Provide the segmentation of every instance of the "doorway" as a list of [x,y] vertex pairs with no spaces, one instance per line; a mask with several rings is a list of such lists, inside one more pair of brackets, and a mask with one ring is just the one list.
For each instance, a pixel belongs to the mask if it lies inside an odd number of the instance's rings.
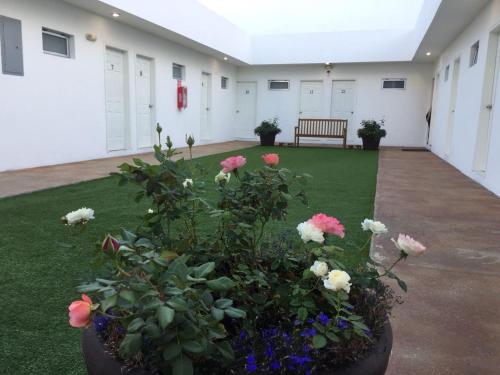
[[347,142],[352,143],[356,137],[356,130],[353,123],[355,110],[356,89],[354,80],[333,80],[332,91],[331,117],[335,119],[344,119],[348,120],[347,131]]
[[238,138],[249,139],[254,139],[254,134],[253,132],[256,125],[256,104],[257,82],[237,82],[237,97],[236,120],[237,127],[236,131],[236,135]]
[[105,104],[107,132],[107,147],[108,151],[122,150],[127,148],[128,140],[127,134],[126,91],[127,86],[126,81],[126,56],[125,52],[113,48],[107,47],[105,61]]
[[300,92],[300,97],[299,118],[323,118],[323,81],[301,81]]
[[460,68],[460,59],[456,59],[454,63],[452,76],[450,100],[446,138],[445,157],[449,157],[452,151],[453,135],[455,123],[455,116],[457,100],[458,90],[458,84]]
[[200,136],[201,140],[210,140],[211,138],[210,108],[211,104],[211,96],[210,98],[211,90],[211,74],[203,72],[201,82],[201,89],[200,112]]
[[136,118],[137,140],[137,148],[147,148],[152,147],[153,139],[153,126],[154,118],[153,114],[154,110],[153,79],[153,61],[148,58],[140,56],[136,56],[136,70],[135,74],[136,78]]

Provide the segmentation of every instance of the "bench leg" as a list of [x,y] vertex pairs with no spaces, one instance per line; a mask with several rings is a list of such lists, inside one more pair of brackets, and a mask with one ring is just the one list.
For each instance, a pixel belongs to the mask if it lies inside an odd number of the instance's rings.
[[343,140],[343,147],[345,150],[346,146],[346,137],[344,137]]

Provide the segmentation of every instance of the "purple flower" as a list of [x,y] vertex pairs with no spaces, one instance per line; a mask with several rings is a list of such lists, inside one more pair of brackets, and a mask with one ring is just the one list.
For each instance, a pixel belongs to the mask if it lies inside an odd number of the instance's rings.
[[291,355],[290,358],[294,364],[301,366],[303,366],[309,362],[311,362],[312,361],[310,357],[306,356]]
[[349,322],[346,320],[342,318],[340,318],[337,324],[337,327],[341,329],[345,329],[349,328]]
[[273,349],[272,345],[267,345],[266,349],[265,350],[265,355],[268,357],[272,357],[274,353],[274,349]]
[[280,369],[281,367],[281,365],[279,361],[278,360],[274,360],[273,362],[272,360],[270,367],[271,365],[271,369],[276,370]]
[[251,354],[247,356],[247,363],[246,367],[248,372],[255,372],[257,369],[256,361],[255,359],[255,355],[253,354]]
[[322,312],[318,315],[317,319],[321,324],[325,326],[329,324],[330,320],[327,314],[326,314]]
[[98,315],[97,314],[94,318],[94,326],[97,333],[100,333],[104,331],[107,327],[110,320],[110,318],[106,316]]
[[305,329],[299,334],[303,337],[311,337],[316,335],[316,329],[312,328],[308,328],[310,329]]

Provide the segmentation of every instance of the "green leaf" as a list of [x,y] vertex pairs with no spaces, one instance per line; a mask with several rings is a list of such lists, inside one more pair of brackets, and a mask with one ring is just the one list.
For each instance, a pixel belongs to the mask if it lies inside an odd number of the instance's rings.
[[166,302],[168,303],[167,304],[175,310],[178,311],[182,312],[186,312],[189,308],[189,307],[186,301],[185,302],[182,298],[176,297],[175,297]]
[[339,342],[340,340],[338,336],[334,333],[330,331],[328,332],[326,332],[326,334],[327,338],[333,342]]
[[326,346],[327,342],[326,338],[322,335],[317,335],[313,337],[313,344],[314,348],[319,349],[324,348],[322,347]]
[[225,276],[224,276],[217,279],[207,281],[207,286],[211,289],[217,291],[226,291],[230,289],[235,286],[235,283],[229,278]]
[[171,343],[167,345],[163,352],[163,357],[165,361],[170,361],[180,355],[182,350],[181,346],[176,342],[171,342]]
[[182,347],[184,351],[195,353],[199,353],[203,352],[205,348],[198,342],[194,340],[190,340],[182,342]]
[[215,344],[217,349],[222,355],[225,358],[229,360],[234,360],[234,352],[229,342],[225,341],[223,341]]
[[153,339],[159,338],[160,337],[162,332],[161,331],[157,324],[150,322],[151,323],[147,323],[143,330],[144,335],[145,335]]
[[176,359],[172,364],[172,374],[175,375],[192,375],[193,373],[193,365],[191,359],[185,355],[182,355]]
[[164,329],[173,321],[175,315],[175,311],[172,309],[166,306],[159,306],[157,310],[158,321],[160,325],[161,328]]
[[208,262],[194,269],[196,279],[197,278],[203,278],[205,277],[212,272],[215,268],[215,263],[213,262]]
[[235,307],[230,307],[224,310],[226,315],[233,318],[245,318],[246,316],[246,312],[240,309],[234,308]]
[[298,319],[302,321],[303,323],[307,318],[308,312],[306,308],[302,307],[300,307],[297,311],[297,313]]
[[115,306],[117,301],[117,294],[115,294],[105,299],[101,302],[101,308],[103,312],[105,312],[110,308]]
[[143,319],[139,317],[140,318],[136,318],[130,322],[130,323],[127,328],[127,331],[133,333],[141,329],[145,324],[145,323]]
[[219,309],[214,307],[212,307],[211,310],[211,314],[215,320],[220,321],[224,318],[224,310]]
[[122,341],[119,348],[120,355],[124,358],[131,358],[138,354],[142,346],[142,335],[139,333],[133,333],[131,334],[127,334]]
[[120,290],[119,296],[128,302],[132,304],[136,302],[136,297],[134,292],[129,290],[122,290],[121,292]]
[[215,301],[215,306],[219,309],[225,309],[231,306],[232,306],[233,302],[231,299],[219,299]]
[[407,291],[407,286],[405,282],[403,280],[397,279],[397,282],[401,289],[405,291],[406,293]]

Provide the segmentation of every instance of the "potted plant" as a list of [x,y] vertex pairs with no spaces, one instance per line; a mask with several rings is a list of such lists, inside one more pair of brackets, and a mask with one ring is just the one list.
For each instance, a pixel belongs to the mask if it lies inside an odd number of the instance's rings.
[[278,118],[274,117],[276,118],[263,121],[259,126],[254,129],[254,133],[260,137],[261,146],[274,146],[275,142],[275,136],[281,132],[278,123]]
[[[303,182],[310,176],[293,173],[279,166],[279,157],[275,154],[263,155],[264,166],[254,171],[242,171],[247,160],[242,156],[229,157],[221,162],[222,169],[214,178],[219,197],[213,204],[205,196],[204,185],[192,164],[182,160],[172,161],[173,149],[165,151],[155,145],[155,155],[160,165],[151,165],[137,158],[134,163],[121,165],[121,183],[133,182],[141,188],[137,197],[149,200],[152,208],[145,213],[141,223],[135,231],[122,230],[120,235],[107,235],[95,251],[96,263],[102,266],[96,276],[78,287],[83,298],[69,305],[70,325],[83,328],[83,351],[89,375],[135,374],[204,375],[245,373],[262,374],[346,374],[380,375],[385,372],[392,346],[392,334],[388,318],[394,299],[394,291],[380,280],[384,277],[394,278],[405,291],[407,286],[391,271],[395,264],[411,255],[420,255],[426,250],[421,244],[402,234],[394,241],[400,255],[388,269],[365,256],[372,236],[386,233],[387,229],[383,223],[366,219],[361,226],[368,233],[366,244],[359,249],[339,247],[346,230],[338,219],[324,214],[317,214],[297,226],[296,230],[277,233],[268,230],[269,222],[285,220],[290,204],[296,201],[307,203]],[[86,211],[78,217],[73,213],[67,225],[89,225],[90,217]],[[201,221],[210,221],[209,230],[200,228]]]
[[381,120],[379,124],[376,120],[363,120],[361,123],[361,128],[357,130],[358,137],[362,138],[363,145],[363,149],[368,150],[378,150],[380,142],[380,139],[386,136],[386,130],[382,128],[384,125],[384,120]]

